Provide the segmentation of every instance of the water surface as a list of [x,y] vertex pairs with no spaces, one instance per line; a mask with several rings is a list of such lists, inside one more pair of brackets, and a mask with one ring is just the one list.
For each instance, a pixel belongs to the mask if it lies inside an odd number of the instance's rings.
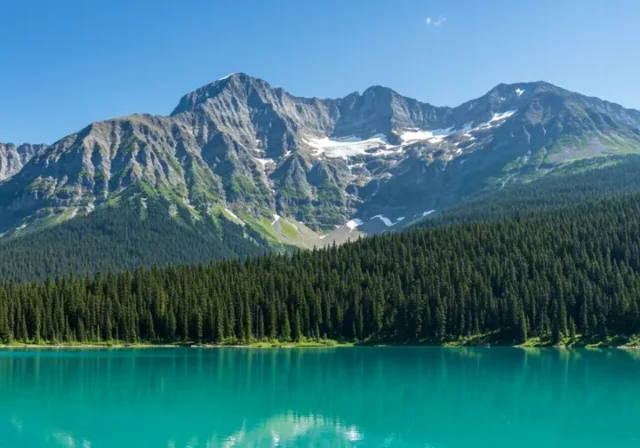
[[204,447],[233,446],[266,447],[427,447],[431,448],[486,447],[640,447],[640,431],[636,430],[640,415],[640,353],[617,350],[525,350],[510,348],[382,348],[365,347],[330,349],[232,349],[48,350],[0,350],[0,447]]

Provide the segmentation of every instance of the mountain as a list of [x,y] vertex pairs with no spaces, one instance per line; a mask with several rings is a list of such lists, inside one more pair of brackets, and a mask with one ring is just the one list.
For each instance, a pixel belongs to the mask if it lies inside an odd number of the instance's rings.
[[[234,73],[183,96],[170,116],[136,115],[97,122],[34,153],[25,165],[0,182],[0,232],[8,242],[102,211],[103,218],[122,207],[132,207],[141,213],[124,215],[143,219],[150,204],[157,210],[166,210],[165,217],[192,229],[205,227],[218,237],[225,222],[237,224],[239,235],[254,245],[257,235],[271,248],[286,246],[320,246],[398,228],[435,210],[436,214],[463,202],[517,184],[527,184],[559,172],[570,175],[584,170],[576,161],[590,159],[589,170],[611,164],[612,157],[640,153],[640,113],[606,101],[577,94],[544,82],[500,84],[482,96],[456,107],[438,107],[406,97],[386,87],[376,86],[335,99],[301,98],[246,74]],[[118,234],[110,242],[118,245]],[[265,247],[261,242],[252,250]],[[91,232],[103,232],[97,226]]]
[[17,146],[11,143],[0,143],[0,182],[12,176],[21,170],[24,165],[35,155],[45,150],[47,146],[42,144],[34,145],[26,143],[19,146]]

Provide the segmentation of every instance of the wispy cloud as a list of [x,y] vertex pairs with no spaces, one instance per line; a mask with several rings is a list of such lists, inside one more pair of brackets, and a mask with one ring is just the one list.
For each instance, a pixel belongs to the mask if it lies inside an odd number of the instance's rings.
[[437,27],[443,25],[446,21],[447,20],[446,16],[442,15],[441,15],[437,17],[426,17],[425,22],[427,26],[435,26]]

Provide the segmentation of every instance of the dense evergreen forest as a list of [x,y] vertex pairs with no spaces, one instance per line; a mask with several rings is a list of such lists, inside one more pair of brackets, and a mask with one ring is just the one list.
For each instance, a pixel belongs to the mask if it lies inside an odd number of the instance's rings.
[[574,341],[606,341],[613,337],[628,337],[640,332],[640,194],[552,210],[546,215],[410,231],[367,238],[343,246],[320,250],[228,260],[206,265],[158,268],[100,274],[89,279],[70,276],[42,282],[22,283],[0,282],[0,339],[4,342],[126,341],[131,342],[248,342],[258,340],[298,341],[321,338],[356,341],[443,342],[489,334],[503,342],[521,342],[529,338],[540,338],[551,343]]
[[[5,241],[0,241],[0,278],[16,280],[44,279],[48,276],[56,277],[64,274],[87,275],[110,269],[117,271],[130,270],[142,266],[166,266],[171,264],[202,263],[225,258],[259,255],[271,249],[269,243],[258,233],[248,227],[244,228],[220,216],[217,223],[208,220],[192,221],[188,215],[179,220],[171,217],[167,204],[148,199],[143,207],[139,200],[124,200],[117,206],[97,210],[91,215],[79,217],[48,229],[33,232]],[[245,238],[244,232],[250,233],[250,238]]]

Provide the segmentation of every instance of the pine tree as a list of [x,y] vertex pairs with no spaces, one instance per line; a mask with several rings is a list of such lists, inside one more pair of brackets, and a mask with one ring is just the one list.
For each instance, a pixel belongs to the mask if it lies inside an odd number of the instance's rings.
[[281,337],[283,341],[291,341],[291,328],[287,311],[286,312],[286,308],[283,314],[283,321]]
[[527,320],[524,312],[521,312],[519,318],[519,323],[518,321],[519,329],[519,342],[524,343],[527,341],[528,337],[528,329]]
[[576,340],[577,332],[577,330],[575,322],[573,318],[574,317],[571,317],[569,323],[569,334],[572,341]]

